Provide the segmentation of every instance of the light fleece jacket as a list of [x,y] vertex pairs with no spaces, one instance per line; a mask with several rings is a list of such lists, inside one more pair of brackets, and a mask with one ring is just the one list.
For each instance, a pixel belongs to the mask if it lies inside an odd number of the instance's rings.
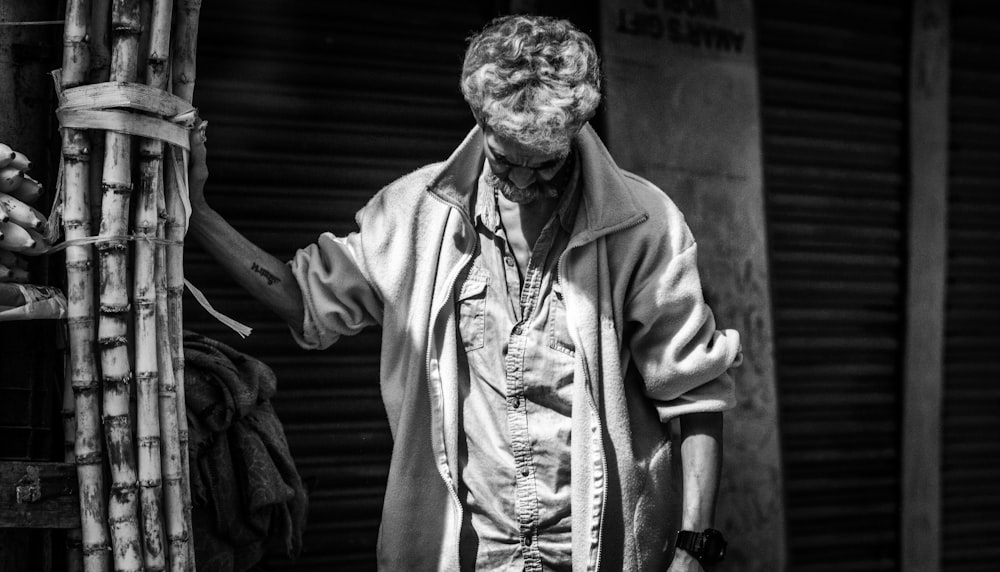
[[[573,571],[663,571],[670,560],[679,507],[679,472],[672,470],[671,418],[693,412],[721,411],[734,406],[734,382],[729,370],[738,356],[739,336],[734,330],[717,331],[713,314],[704,302],[696,264],[697,247],[681,213],[660,189],[618,167],[589,125],[575,139],[582,170],[582,197],[570,243],[558,263],[558,277],[564,293],[568,326],[576,346],[571,451]],[[323,348],[372,324],[382,325],[380,387],[394,441],[378,543],[379,571],[457,571],[462,508],[458,499],[458,350],[453,289],[476,244],[470,205],[484,160],[481,129],[475,127],[449,158],[402,177],[377,193],[357,215],[359,231],[342,238],[326,232],[289,262],[303,294],[306,308],[302,331],[292,333],[304,348]]]

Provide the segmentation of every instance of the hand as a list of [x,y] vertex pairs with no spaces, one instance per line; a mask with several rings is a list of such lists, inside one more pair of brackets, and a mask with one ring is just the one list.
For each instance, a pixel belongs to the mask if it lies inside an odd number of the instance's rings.
[[675,549],[675,552],[673,560],[667,572],[704,572],[704,568],[702,566],[696,559],[683,549]]
[[208,122],[198,119],[196,125],[191,131],[189,137],[190,144],[189,167],[189,192],[191,203],[196,210],[205,204],[204,193],[204,186],[209,174],[206,160],[207,152],[205,144],[207,137],[206,133]]

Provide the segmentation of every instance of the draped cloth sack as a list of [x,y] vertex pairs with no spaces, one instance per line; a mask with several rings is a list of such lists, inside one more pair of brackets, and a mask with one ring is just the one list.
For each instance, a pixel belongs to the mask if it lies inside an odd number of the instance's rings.
[[184,339],[186,403],[189,427],[194,534],[198,572],[243,572],[253,567],[271,547],[280,546],[291,557],[297,556],[300,550],[308,503],[307,495],[290,453],[282,426],[269,401],[276,389],[276,376],[268,366],[217,341],[185,330]]

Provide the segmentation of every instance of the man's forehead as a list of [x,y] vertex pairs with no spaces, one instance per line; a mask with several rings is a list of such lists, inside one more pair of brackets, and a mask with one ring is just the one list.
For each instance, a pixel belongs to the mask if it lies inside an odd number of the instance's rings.
[[500,156],[512,162],[529,166],[563,158],[568,154],[569,149],[546,152],[531,148],[511,139],[504,138],[491,131],[487,131],[484,140],[485,147],[491,154]]

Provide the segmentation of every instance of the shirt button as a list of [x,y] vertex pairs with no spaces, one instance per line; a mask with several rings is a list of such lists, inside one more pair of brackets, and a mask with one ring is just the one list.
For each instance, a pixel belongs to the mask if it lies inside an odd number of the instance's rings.
[[514,261],[512,257],[508,255],[504,257],[504,261],[507,266],[512,266],[514,265]]
[[522,327],[520,325],[516,325],[513,331],[515,335],[521,335],[522,331]]
[[513,397],[511,400],[512,406],[514,409],[518,408],[520,404],[520,400],[519,397]]
[[526,477],[528,476],[530,471],[529,470],[526,466],[525,468],[522,468],[521,472],[522,476]]
[[532,542],[532,538],[530,535],[524,537],[524,544],[527,546],[531,546]]

